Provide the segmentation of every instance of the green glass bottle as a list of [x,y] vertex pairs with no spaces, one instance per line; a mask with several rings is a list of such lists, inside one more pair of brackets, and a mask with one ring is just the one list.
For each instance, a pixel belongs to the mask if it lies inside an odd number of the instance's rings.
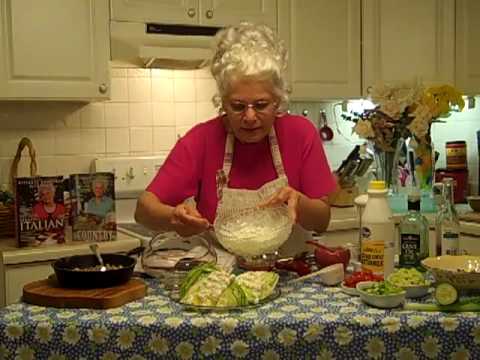
[[429,246],[428,242],[429,236],[429,225],[427,220],[420,212],[420,194],[410,194],[408,197],[408,213],[402,217],[399,226],[399,235],[400,246],[399,263],[400,267],[415,267],[419,265],[422,259],[428,257],[429,253]]

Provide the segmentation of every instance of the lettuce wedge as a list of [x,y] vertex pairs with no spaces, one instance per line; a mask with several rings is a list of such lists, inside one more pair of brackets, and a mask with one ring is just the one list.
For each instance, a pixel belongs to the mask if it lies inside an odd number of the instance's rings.
[[248,304],[247,298],[245,293],[242,287],[238,285],[238,283],[234,280],[223,292],[219,298],[216,306],[221,307],[229,307],[244,306]]
[[237,276],[235,281],[243,290],[246,296],[248,303],[255,304],[272,294],[277,284],[279,279],[279,275],[277,273],[264,271],[249,271]]
[[200,276],[186,291],[185,295],[181,297],[181,302],[183,303],[200,306],[216,306],[219,298],[226,288],[230,285],[234,278],[234,276],[224,271],[218,270],[210,272],[206,275]]

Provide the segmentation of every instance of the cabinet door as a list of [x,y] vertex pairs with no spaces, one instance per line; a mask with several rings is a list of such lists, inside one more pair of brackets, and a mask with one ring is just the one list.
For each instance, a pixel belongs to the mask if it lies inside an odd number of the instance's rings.
[[108,66],[109,56],[108,0],[0,0],[0,97],[10,99],[39,99],[43,98],[62,99],[70,99],[107,98],[109,94],[109,70]]
[[411,81],[416,78],[429,85],[441,83],[454,83],[454,56],[455,4],[453,0],[363,0],[363,10],[363,81],[364,95],[367,95],[367,88],[378,82],[384,82],[391,83],[401,81]]
[[244,0],[240,1],[220,0],[200,0],[200,22],[202,25],[217,26],[222,26],[235,24],[241,21],[248,21],[256,23],[263,23],[273,28],[277,28],[277,0]]
[[54,273],[53,269],[50,262],[45,262],[41,263],[37,263],[28,265],[16,266],[5,266],[5,284],[6,294],[5,299],[6,305],[19,301],[22,295],[24,285],[33,281],[44,280]]
[[480,33],[480,1],[476,0],[457,0],[456,5],[456,85],[465,93],[471,95],[475,95],[480,93],[480,49],[478,37]]
[[145,22],[164,23],[183,24],[198,24],[198,0],[111,0],[111,20]]
[[291,100],[319,100],[327,98],[350,97],[359,97],[361,93],[361,42],[361,12],[360,0],[289,0],[279,2],[279,34],[289,48],[289,77],[292,91]]

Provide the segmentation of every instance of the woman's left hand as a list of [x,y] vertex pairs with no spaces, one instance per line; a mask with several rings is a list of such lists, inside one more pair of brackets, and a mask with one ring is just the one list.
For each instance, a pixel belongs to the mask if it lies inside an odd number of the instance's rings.
[[260,209],[261,208],[283,205],[286,204],[288,208],[288,212],[289,216],[295,224],[297,221],[297,209],[301,193],[289,186],[285,186],[278,191],[272,196],[268,199],[258,205]]

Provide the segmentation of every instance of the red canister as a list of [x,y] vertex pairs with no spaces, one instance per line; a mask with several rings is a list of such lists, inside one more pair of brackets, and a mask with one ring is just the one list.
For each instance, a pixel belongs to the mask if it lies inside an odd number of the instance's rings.
[[435,182],[441,182],[443,178],[454,178],[454,203],[462,203],[466,202],[466,197],[468,193],[468,169],[437,169],[435,172]]
[[467,169],[467,154],[466,141],[452,141],[450,142],[446,142],[446,163],[448,169]]

